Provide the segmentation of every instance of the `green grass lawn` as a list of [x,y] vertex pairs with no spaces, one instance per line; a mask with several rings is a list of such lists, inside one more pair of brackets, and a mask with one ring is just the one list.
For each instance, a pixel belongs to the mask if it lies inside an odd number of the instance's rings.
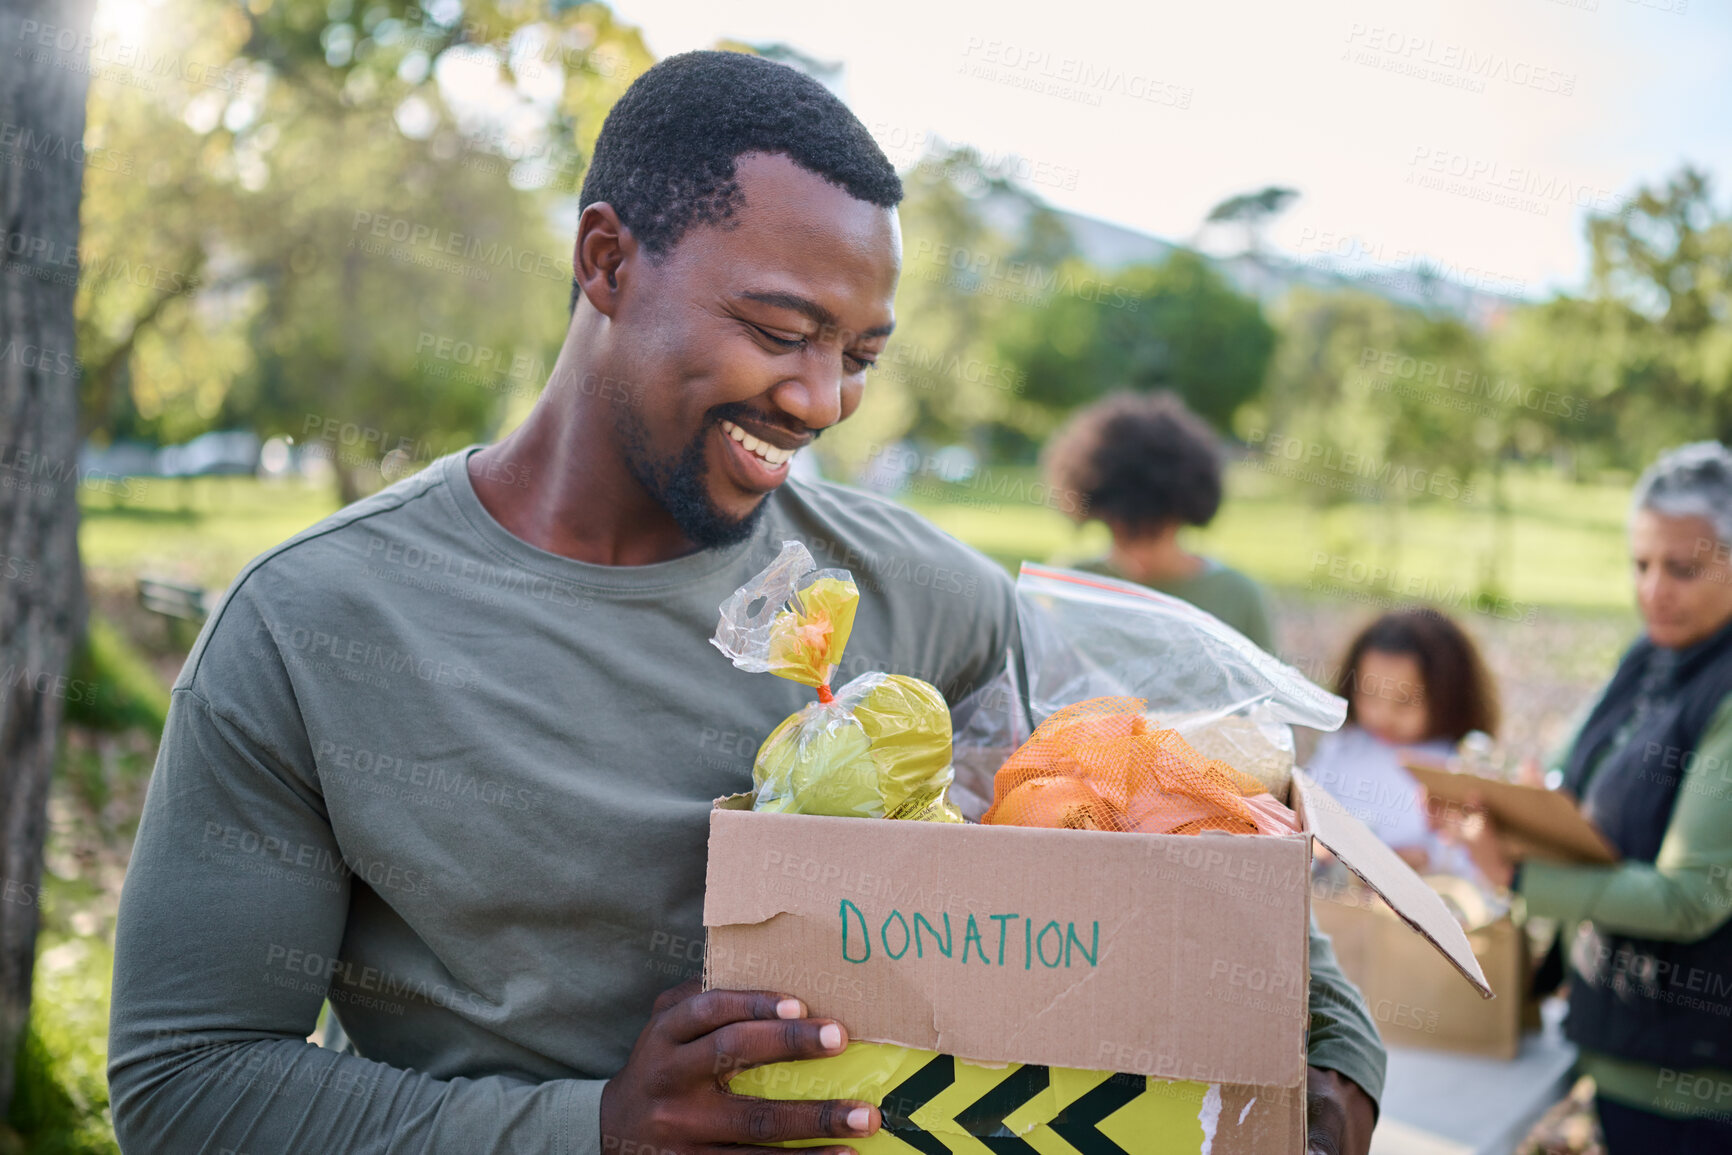
[[[1437,501],[1400,506],[1353,502],[1327,507],[1317,506],[1312,486],[1238,467],[1229,475],[1229,499],[1213,525],[1194,534],[1194,546],[1275,587],[1403,595],[1436,602],[1490,591],[1522,604],[1588,609],[1622,609],[1631,603],[1622,526],[1629,490],[1623,485],[1571,485],[1549,474],[1517,474],[1509,484],[1511,505],[1501,566],[1495,570],[1497,523],[1483,494],[1472,503]],[[329,485],[269,484],[242,477],[144,482],[129,502],[95,494],[86,501],[81,542],[87,566],[124,575],[146,573],[223,588],[248,560],[335,510],[336,498]],[[1058,511],[1029,500],[1042,492],[1027,485],[1004,485],[1004,478],[1033,482],[1032,471],[995,471],[992,482],[924,488],[906,504],[1013,570],[1022,559],[1057,562],[1096,555],[1105,549],[1107,535],[1097,523],[1080,530]]]
[[[1547,474],[1513,477],[1502,564],[1496,568],[1498,525],[1485,497],[1473,503],[1438,501],[1401,506],[1353,502],[1320,508],[1306,485],[1246,469],[1234,469],[1229,476],[1229,499],[1212,525],[1191,535],[1192,547],[1239,568],[1273,587],[1406,594],[1431,602],[1492,591],[1513,602],[1584,609],[1628,608],[1631,596],[1623,529],[1629,489],[1619,485],[1571,485]],[[1107,534],[1098,523],[1079,529],[1057,510],[1038,504],[998,500],[995,495],[1019,491],[995,484],[991,487],[959,485],[908,503],[943,528],[1013,568],[1022,559],[1061,561],[1100,555],[1108,544]]]
[[249,560],[334,511],[339,506],[333,486],[259,482],[251,478],[223,477],[188,479],[136,479],[132,486],[134,496],[126,501],[87,492],[83,503],[80,543],[84,564],[93,569],[168,578],[223,589]]

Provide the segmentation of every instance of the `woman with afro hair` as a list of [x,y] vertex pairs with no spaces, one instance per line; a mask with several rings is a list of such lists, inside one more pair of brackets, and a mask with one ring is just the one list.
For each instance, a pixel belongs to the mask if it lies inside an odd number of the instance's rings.
[[1206,526],[1217,513],[1223,496],[1223,456],[1220,442],[1210,427],[1171,392],[1149,394],[1118,393],[1080,411],[1048,445],[1044,463],[1049,484],[1076,496],[1074,517],[1080,524],[1100,520],[1112,534],[1111,552],[1074,568],[1134,582],[1186,600],[1227,623],[1267,651],[1273,647],[1273,633],[1263,593],[1249,577],[1217,561],[1185,550],[1178,537],[1185,526]]

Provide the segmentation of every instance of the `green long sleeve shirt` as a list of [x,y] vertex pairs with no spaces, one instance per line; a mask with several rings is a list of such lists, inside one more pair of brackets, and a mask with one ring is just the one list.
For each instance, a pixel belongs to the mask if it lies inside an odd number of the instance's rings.
[[[538,551],[493,522],[476,497],[460,453],[334,516],[253,562],[225,595],[180,674],[121,901],[109,1057],[114,1126],[127,1155],[316,1152],[349,1155],[490,1155],[600,1152],[599,1099],[605,1080],[622,1068],[659,992],[701,971],[708,815],[713,798],[749,788],[754,752],[771,729],[811,698],[805,686],[736,669],[709,645],[720,603],[795,538],[820,562],[854,571],[863,597],[837,683],[874,669],[930,680],[954,703],[997,673],[1016,642],[1014,587],[1001,569],[902,508],[838,487],[790,482],[773,495],[756,533],[744,543],[643,567],[595,566]],[[1384,1057],[1370,1019],[1323,939],[1313,939],[1311,1058],[1380,1095]],[[337,1053],[305,1042],[327,999],[358,1054]]]
[[[1530,914],[1556,919],[1567,943],[1577,924],[1587,919],[1603,930],[1665,941],[1697,941],[1716,931],[1732,914],[1732,699],[1730,695],[1718,708],[1684,771],[1674,811],[1654,863],[1627,862],[1611,866],[1571,866],[1533,861],[1523,864],[1519,891]],[[1594,1052],[1581,1054],[1581,1071],[1594,1076],[1598,1091],[1629,1106],[1678,1117],[1725,1110],[1725,1104],[1683,1093],[1692,1086],[1732,1086],[1732,1072],[1707,1068],[1683,1073]],[[1571,750],[1580,733],[1565,746]]]

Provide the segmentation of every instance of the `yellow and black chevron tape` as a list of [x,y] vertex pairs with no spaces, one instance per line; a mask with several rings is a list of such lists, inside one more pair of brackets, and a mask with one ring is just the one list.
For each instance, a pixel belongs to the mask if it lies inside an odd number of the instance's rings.
[[[843,1141],[865,1155],[1176,1155],[1199,1155],[1207,1149],[1201,1118],[1209,1085],[1195,1082],[1170,1082],[1142,1076],[1033,1065],[983,1066],[931,1051],[856,1041],[841,1056],[746,1069],[729,1082],[735,1093],[781,1099],[846,1098],[870,1102],[880,1108],[884,1126],[868,1139]],[[793,1142],[784,1146],[834,1145],[834,1139]]]

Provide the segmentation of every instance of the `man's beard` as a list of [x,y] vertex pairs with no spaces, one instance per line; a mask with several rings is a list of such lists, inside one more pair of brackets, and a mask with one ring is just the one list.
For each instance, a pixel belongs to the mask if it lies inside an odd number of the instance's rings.
[[638,415],[623,406],[616,421],[626,466],[641,485],[672,518],[686,537],[702,549],[734,545],[751,537],[768,503],[762,500],[745,516],[733,519],[716,507],[705,485],[706,436],[724,417],[731,406],[723,405],[706,413],[703,425],[681,452],[659,459],[649,451],[647,433]]

